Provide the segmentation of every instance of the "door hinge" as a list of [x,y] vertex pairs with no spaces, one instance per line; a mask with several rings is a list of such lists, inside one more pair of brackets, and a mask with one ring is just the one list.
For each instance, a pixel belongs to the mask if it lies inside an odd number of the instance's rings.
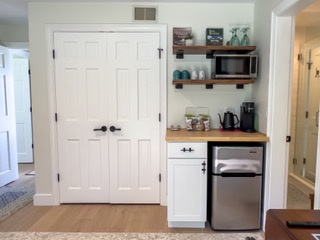
[[53,48],[52,53],[53,59],[55,59],[55,50]]
[[159,174],[159,182],[161,182],[161,174]]
[[57,181],[60,182],[60,174],[58,172],[57,177]]
[[164,50],[162,48],[158,48],[159,54],[159,59],[161,59],[161,52]]
[[32,144],[31,148],[32,146],[32,150],[34,148],[34,144]]
[[302,53],[299,53],[298,56],[298,61],[301,61],[303,56]]
[[57,123],[58,120],[58,116],[56,112],[55,114],[55,120]]
[[159,113],[159,117],[157,118],[159,118],[159,122],[161,122],[161,113]]
[[30,107],[30,111],[32,114],[32,107]]
[[306,111],[305,116],[305,118],[308,118],[309,114],[308,111]]
[[28,74],[31,75],[31,69],[28,69]]
[[291,136],[286,136],[286,142],[291,142]]
[[308,66],[308,70],[312,69],[311,68],[312,63],[313,64],[312,62],[308,62],[307,64]]
[[297,165],[297,158],[293,158],[293,165]]
[[306,164],[306,158],[303,158],[303,164]]

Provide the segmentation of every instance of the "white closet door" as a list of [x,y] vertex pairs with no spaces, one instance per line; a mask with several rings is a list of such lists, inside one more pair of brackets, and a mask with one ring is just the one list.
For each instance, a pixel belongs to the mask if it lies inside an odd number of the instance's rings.
[[[158,55],[159,39],[159,33],[58,33],[54,36],[55,46],[57,109],[58,143],[60,178],[60,202],[102,202],[123,203],[159,203],[160,132],[159,114],[160,110],[160,90],[159,73],[160,63]],[[105,132],[92,130],[100,128],[104,125],[109,129]],[[113,126],[115,130],[111,131]]]
[[107,99],[109,87],[106,80],[106,33],[54,33],[55,55],[55,63],[57,106],[58,150],[59,160],[60,188],[60,203],[90,203],[109,202],[109,176],[108,153],[108,139],[107,132],[99,131],[94,131],[94,129],[99,129],[103,126],[107,126],[107,115],[108,99]]
[[109,124],[117,129],[113,132],[109,132],[110,146],[109,150],[110,164],[110,201],[113,203],[159,203],[160,199],[159,194],[160,182],[159,184],[160,146],[160,124],[159,120],[160,106],[160,76],[159,72],[160,62],[158,50],[159,46],[159,33],[114,33],[108,35],[108,54],[109,104]]

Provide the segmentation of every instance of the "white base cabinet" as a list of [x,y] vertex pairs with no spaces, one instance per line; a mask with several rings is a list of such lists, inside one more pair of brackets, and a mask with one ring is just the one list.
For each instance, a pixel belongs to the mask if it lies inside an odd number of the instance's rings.
[[168,143],[168,227],[180,227],[203,228],[205,227],[206,219],[207,187],[207,142],[203,143],[173,143]]

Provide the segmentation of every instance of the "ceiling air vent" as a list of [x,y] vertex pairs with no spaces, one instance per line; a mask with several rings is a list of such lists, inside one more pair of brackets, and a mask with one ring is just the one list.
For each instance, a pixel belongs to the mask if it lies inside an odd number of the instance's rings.
[[145,7],[139,6],[134,6],[133,9],[134,21],[147,21],[156,22],[157,20],[157,8],[155,7],[149,7],[151,6]]

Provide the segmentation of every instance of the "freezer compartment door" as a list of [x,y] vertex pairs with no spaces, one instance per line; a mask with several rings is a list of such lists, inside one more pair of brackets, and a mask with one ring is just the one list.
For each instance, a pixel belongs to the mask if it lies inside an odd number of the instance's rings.
[[224,172],[247,172],[262,173],[263,161],[263,147],[241,147],[229,146],[231,147],[225,146],[222,147],[218,146],[213,146],[212,163],[212,173],[218,174]]
[[248,177],[224,177],[212,175],[212,190],[211,223],[211,227],[216,230],[256,230],[261,228],[261,198],[262,176]]

